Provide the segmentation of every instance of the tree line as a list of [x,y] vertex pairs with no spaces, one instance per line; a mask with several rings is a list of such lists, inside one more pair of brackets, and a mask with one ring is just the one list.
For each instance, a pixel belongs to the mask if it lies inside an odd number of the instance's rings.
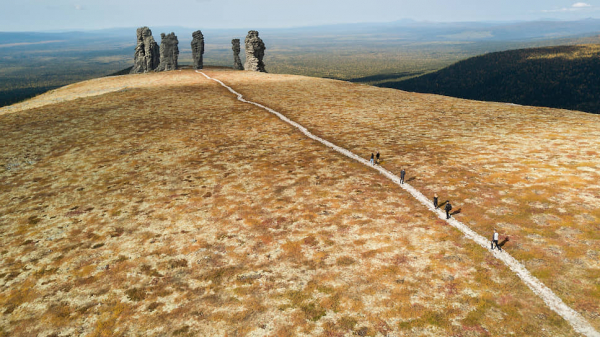
[[579,45],[515,50],[485,54],[465,60],[433,73],[402,81],[383,83],[381,86],[423,93],[432,93],[468,99],[503,102],[527,105],[569,109],[596,113],[600,113],[600,45]]

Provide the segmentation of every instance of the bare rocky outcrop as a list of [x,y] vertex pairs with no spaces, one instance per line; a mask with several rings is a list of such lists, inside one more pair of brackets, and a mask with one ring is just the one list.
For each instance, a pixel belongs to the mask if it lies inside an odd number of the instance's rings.
[[130,73],[144,73],[154,71],[159,66],[160,58],[159,46],[155,41],[152,35],[152,31],[147,27],[142,27],[137,29],[137,43],[134,58],[134,65]]
[[241,60],[239,55],[241,50],[240,43],[240,39],[232,39],[232,47],[234,59],[234,62],[233,69],[238,70],[244,70]]
[[246,55],[245,70],[262,72],[266,72],[265,68],[265,64],[263,62],[264,53],[266,48],[264,43],[260,37],[258,31],[250,30],[245,40],[245,47]]
[[199,29],[192,34],[193,39],[191,43],[193,61],[193,65],[194,69],[203,69],[203,65],[204,43],[204,38],[202,33]]
[[176,70],[178,66],[178,57],[179,53],[177,36],[173,32],[167,35],[163,33],[161,35],[160,58],[160,63],[156,71],[165,71]]

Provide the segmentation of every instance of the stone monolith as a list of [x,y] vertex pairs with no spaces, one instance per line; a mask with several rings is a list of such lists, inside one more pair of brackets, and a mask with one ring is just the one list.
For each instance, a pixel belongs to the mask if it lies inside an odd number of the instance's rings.
[[239,55],[241,50],[240,43],[240,39],[232,39],[232,46],[234,61],[233,69],[238,70],[244,70],[241,60]]
[[152,35],[152,31],[147,27],[142,27],[137,29],[137,43],[134,58],[134,65],[130,73],[143,73],[156,70],[155,69],[159,66],[160,58],[159,46],[155,41]]
[[260,37],[258,31],[250,30],[245,40],[245,49],[246,55],[245,70],[251,71],[266,72],[264,63],[263,62],[264,53],[266,48],[264,43]]
[[199,29],[192,34],[193,39],[191,43],[193,62],[194,69],[203,69],[203,65],[204,43],[204,38],[202,33]]
[[160,63],[156,71],[165,71],[176,70],[178,66],[178,57],[179,53],[177,36],[173,32],[167,35],[163,33],[161,35],[160,58]]

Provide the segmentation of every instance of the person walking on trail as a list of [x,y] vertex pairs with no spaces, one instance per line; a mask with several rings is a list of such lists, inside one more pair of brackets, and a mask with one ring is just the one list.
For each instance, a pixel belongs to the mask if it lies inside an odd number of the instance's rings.
[[376,164],[379,165],[380,163],[380,155],[379,151],[377,151],[376,156]]
[[405,174],[406,173],[404,168],[402,168],[400,176],[400,180],[401,184],[404,184]]
[[438,207],[438,198],[437,194],[434,194],[433,203],[435,209],[438,209],[439,205]]
[[370,163],[372,165],[374,165],[374,154],[373,153],[371,154]]
[[452,210],[452,206],[449,201],[448,199],[446,202],[445,208],[447,219],[451,219],[449,218],[451,217],[449,212]]
[[494,248],[494,244],[496,248],[501,251],[501,248],[498,246],[499,236],[496,230],[497,229],[494,229],[493,238],[492,237],[491,247],[492,251]]

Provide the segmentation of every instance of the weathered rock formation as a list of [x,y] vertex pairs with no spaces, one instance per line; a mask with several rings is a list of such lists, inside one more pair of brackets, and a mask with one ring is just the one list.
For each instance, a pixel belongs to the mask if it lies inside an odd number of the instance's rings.
[[204,38],[202,33],[199,29],[192,34],[193,39],[191,43],[193,62],[194,69],[203,69],[203,65],[204,43]]
[[241,50],[240,43],[240,39],[232,39],[232,47],[234,59],[234,64],[233,69],[238,70],[244,70],[241,60],[239,55]]
[[161,35],[160,58],[160,63],[156,71],[163,71],[176,70],[178,66],[178,57],[179,53],[178,44],[178,40],[175,34],[171,33],[167,35],[163,33]]
[[135,50],[134,65],[130,73],[143,73],[155,70],[159,65],[160,57],[158,45],[153,38],[151,30],[147,27],[142,27],[137,29],[137,45]]
[[245,70],[253,71],[266,72],[264,63],[263,62],[264,53],[266,48],[264,42],[259,37],[259,33],[253,30],[248,32],[248,34],[245,40],[245,49],[246,55]]

